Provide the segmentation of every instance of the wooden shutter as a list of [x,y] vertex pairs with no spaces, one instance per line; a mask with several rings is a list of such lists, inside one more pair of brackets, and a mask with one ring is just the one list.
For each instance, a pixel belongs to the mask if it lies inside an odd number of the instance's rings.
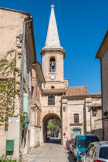
[[74,123],[79,123],[79,114],[74,114]]
[[28,114],[28,95],[29,94],[25,93],[23,95],[23,112],[27,112]]
[[6,140],[6,151],[14,151],[14,140]]

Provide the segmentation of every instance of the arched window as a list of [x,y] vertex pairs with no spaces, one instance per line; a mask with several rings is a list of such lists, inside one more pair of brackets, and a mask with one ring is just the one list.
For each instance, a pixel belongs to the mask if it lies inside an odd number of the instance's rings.
[[55,105],[55,97],[53,96],[48,96],[48,105]]
[[74,123],[79,123],[79,114],[74,114]]
[[55,57],[51,57],[50,60],[50,72],[56,72],[56,64]]

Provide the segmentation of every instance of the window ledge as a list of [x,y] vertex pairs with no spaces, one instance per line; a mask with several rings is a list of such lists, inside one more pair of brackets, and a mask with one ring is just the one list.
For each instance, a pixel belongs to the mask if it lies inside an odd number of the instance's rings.
[[55,107],[55,105],[48,105],[48,107]]
[[70,123],[70,126],[82,126],[82,123]]

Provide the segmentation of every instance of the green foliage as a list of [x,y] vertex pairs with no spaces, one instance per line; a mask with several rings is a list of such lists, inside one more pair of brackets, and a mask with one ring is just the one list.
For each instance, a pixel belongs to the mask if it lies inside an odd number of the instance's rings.
[[22,113],[24,114],[20,114],[20,119],[21,123],[24,123],[28,118],[28,113],[26,112]]
[[[16,162],[16,160],[14,160],[10,159],[3,155],[4,156],[0,157],[0,162]],[[20,160],[20,162],[21,162],[21,161]]]
[[108,119],[108,111],[105,111],[103,114],[104,118],[107,119]]
[[21,72],[16,67],[16,54],[15,50],[14,50],[7,52],[7,53],[0,61],[0,77],[1,75],[0,80],[0,101],[3,101],[0,104],[0,125],[5,124],[5,126],[8,126],[8,117],[10,116],[12,117],[14,113],[15,97],[16,95],[20,97],[20,92],[16,90],[16,85],[20,85],[20,82],[16,81],[16,72],[19,76]]
[[48,134],[55,133],[57,129],[60,125],[60,121],[57,119],[52,119],[48,121],[47,129],[48,133]]

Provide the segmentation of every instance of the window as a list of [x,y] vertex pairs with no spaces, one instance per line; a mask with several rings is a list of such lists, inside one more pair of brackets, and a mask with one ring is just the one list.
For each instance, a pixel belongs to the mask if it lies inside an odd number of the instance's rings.
[[79,114],[74,114],[74,123],[79,123]]
[[95,117],[96,117],[97,113],[97,109],[95,108],[93,108],[92,111],[92,116]]
[[51,86],[51,89],[54,89],[54,86]]
[[93,144],[89,144],[88,147],[86,143],[87,150],[86,148],[86,151],[89,156],[90,154],[90,150],[95,146]]
[[55,105],[55,97],[53,96],[49,96],[48,99],[48,105]]
[[105,147],[100,147],[99,158],[101,158],[107,160],[108,160],[108,147],[107,146]]
[[91,147],[88,153],[89,156],[92,157],[93,157],[94,150],[93,147]]
[[54,57],[51,57],[50,60],[50,72],[56,72],[56,62]]

